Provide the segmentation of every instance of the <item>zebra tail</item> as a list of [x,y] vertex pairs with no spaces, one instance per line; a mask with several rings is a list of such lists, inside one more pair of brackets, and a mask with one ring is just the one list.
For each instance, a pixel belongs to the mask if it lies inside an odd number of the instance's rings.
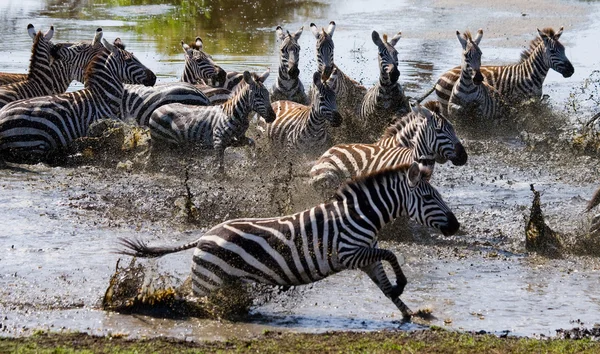
[[133,239],[119,238],[119,244],[125,248],[123,249],[117,250],[116,253],[131,256],[145,258],[156,258],[167,254],[174,253],[196,247],[199,240],[194,241],[183,245],[172,247],[149,247],[143,240],[135,238]]
[[426,98],[432,93],[435,91],[436,85],[433,85],[424,95],[416,99],[416,102],[419,103],[423,101]]

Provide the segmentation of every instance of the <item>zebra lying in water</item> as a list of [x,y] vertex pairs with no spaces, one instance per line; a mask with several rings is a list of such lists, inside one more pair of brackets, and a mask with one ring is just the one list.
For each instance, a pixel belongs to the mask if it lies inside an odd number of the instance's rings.
[[216,162],[220,174],[224,174],[224,151],[226,147],[236,145],[254,145],[253,140],[244,136],[249,126],[249,112],[256,111],[268,124],[275,119],[275,113],[270,104],[269,93],[263,84],[269,74],[267,70],[262,76],[252,75],[247,70],[244,74],[243,82],[238,85],[232,97],[224,104],[206,107],[177,104],[165,105],[155,110],[150,119],[149,123],[152,140],[178,146],[195,145],[214,149],[216,153]]
[[462,144],[456,135],[452,125],[446,118],[423,107],[419,107],[419,114],[424,117],[415,121],[405,133],[413,135],[410,146],[403,146],[397,145],[391,148],[376,144],[341,144],[333,146],[320,157],[310,171],[310,183],[317,189],[326,193],[336,188],[346,179],[370,173],[382,169],[415,161],[421,163],[431,174],[436,160],[443,163],[450,159],[454,165],[464,165],[467,161],[468,156]]
[[[139,257],[159,257],[167,254],[195,248],[192,267],[192,289],[195,296],[206,296],[212,291],[232,281],[250,281],[272,285],[291,286],[313,283],[346,269],[362,269],[397,307],[407,320],[413,313],[400,298],[407,282],[397,258],[392,251],[378,248],[377,235],[383,226],[399,216],[408,216],[422,224],[439,229],[445,235],[452,235],[458,231],[460,224],[437,190],[424,179],[417,163],[413,163],[379,171],[349,182],[338,190],[335,200],[295,214],[279,217],[238,219],[226,221],[212,228],[198,239],[185,245],[170,247],[151,247],[139,240],[120,239],[125,248],[119,253]],[[397,283],[393,286],[383,267],[382,261],[391,263]]]

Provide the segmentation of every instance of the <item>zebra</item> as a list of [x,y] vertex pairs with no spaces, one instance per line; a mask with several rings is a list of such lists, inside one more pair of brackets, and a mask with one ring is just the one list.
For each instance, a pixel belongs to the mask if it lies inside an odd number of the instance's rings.
[[394,116],[400,116],[410,112],[410,105],[402,87],[398,81],[400,74],[398,67],[398,53],[395,46],[401,37],[401,32],[399,32],[388,42],[387,34],[383,34],[383,41],[377,31],[372,31],[372,40],[378,48],[378,58],[380,73],[379,80],[376,85],[369,89],[363,99],[360,110],[360,117],[370,132],[375,132],[378,134],[384,129],[389,122],[390,118]]
[[276,31],[277,36],[281,43],[279,55],[280,61],[278,77],[273,85],[271,96],[271,102],[282,100],[292,101],[305,105],[309,103],[304,87],[299,77],[300,72],[298,67],[299,63],[299,58],[300,48],[298,41],[303,31],[303,26],[297,32],[292,35],[289,31],[284,32],[281,26],[277,26]]
[[254,145],[254,141],[244,135],[249,126],[249,111],[256,111],[268,123],[273,122],[275,114],[270,104],[268,91],[263,84],[269,74],[269,69],[262,76],[254,75],[246,70],[243,81],[235,90],[232,97],[225,103],[220,105],[207,107],[178,104],[165,105],[155,110],[150,118],[149,125],[152,140],[178,146],[192,144],[216,149],[216,162],[219,174],[224,174],[223,160],[225,147],[231,146]]
[[398,146],[391,148],[386,148],[376,144],[341,144],[333,146],[320,157],[310,171],[310,183],[315,189],[326,192],[337,187],[346,179],[404,163],[418,162],[432,174],[434,162],[445,163],[448,159],[455,165],[460,166],[466,164],[468,156],[462,144],[458,139],[451,123],[441,115],[434,114],[426,109],[420,109],[420,114],[425,116],[421,121],[412,139],[411,147]]
[[203,51],[203,42],[199,35],[191,46],[185,43],[183,40],[180,42],[184,51],[185,61],[184,70],[180,81],[195,84],[207,84],[215,82],[224,82],[226,79],[226,72],[214,63],[211,56]]
[[[235,219],[226,221],[210,229],[196,240],[180,246],[151,247],[139,239],[119,239],[123,247],[118,253],[139,257],[157,257],[189,249],[195,248],[191,272],[193,296],[200,297],[208,295],[214,290],[236,281],[248,281],[288,287],[312,283],[347,269],[359,269],[365,272],[402,313],[404,319],[409,319],[413,313],[400,298],[407,283],[407,279],[395,254],[388,250],[379,248],[377,235],[383,226],[399,216],[407,216],[424,225],[437,228],[445,235],[453,235],[458,231],[460,224],[437,190],[423,178],[418,164],[413,163],[379,171],[349,182],[338,190],[335,199],[295,214],[280,217]],[[383,260],[391,264],[397,283],[392,285],[383,267]]]
[[[336,140],[349,140],[360,141],[365,140],[362,133],[364,129],[359,119],[357,118],[360,110],[360,105],[367,91],[367,89],[352,79],[334,64],[334,44],[332,39],[336,26],[335,22],[331,21],[327,29],[321,28],[320,31],[314,23],[310,23],[310,29],[316,39],[316,57],[319,71],[325,77],[329,77],[328,83],[335,93],[338,108],[343,117],[344,123],[342,130],[336,130]],[[309,91],[310,100],[314,100],[313,96],[317,93],[312,85]],[[337,75],[330,75],[335,67],[337,70]]]
[[313,84],[316,88],[317,92],[316,99],[309,106],[290,101],[277,101],[272,103],[272,107],[275,112],[276,118],[273,122],[267,125],[266,132],[268,137],[273,145],[288,150],[316,152],[326,146],[330,139],[325,124],[329,120],[331,127],[338,127],[342,122],[342,117],[338,112],[334,93],[327,83],[322,83],[321,75],[318,71],[313,74]]
[[[379,139],[374,143],[385,148],[393,148],[398,146],[409,147],[413,147],[413,138],[418,130],[421,123],[428,115],[442,115],[441,110],[441,104],[437,101],[429,101],[421,105],[418,102],[415,108],[411,108],[411,112],[396,118],[385,130]],[[436,161],[440,162],[440,158],[436,156]]]
[[115,118],[118,114],[125,80],[150,86],[156,82],[155,74],[147,68],[132,54],[113,45],[102,39],[102,44],[108,50],[100,51],[87,67],[85,73],[85,89],[53,96],[45,96],[12,102],[0,110],[0,157],[3,162],[26,163],[51,162],[60,153],[66,151],[72,141],[86,135],[89,125],[101,118]]
[[[571,77],[575,70],[565,53],[565,47],[559,41],[565,27],[561,27],[557,33],[551,28],[537,29],[538,36],[530,42],[529,48],[523,51],[519,63],[503,66],[482,66],[480,70],[486,84],[490,86],[510,104],[517,104],[532,100],[541,100],[543,83],[549,70],[553,69],[566,78]],[[436,93],[440,101],[448,101],[454,84],[458,79],[461,71],[461,67],[455,67],[442,75],[435,86]]]

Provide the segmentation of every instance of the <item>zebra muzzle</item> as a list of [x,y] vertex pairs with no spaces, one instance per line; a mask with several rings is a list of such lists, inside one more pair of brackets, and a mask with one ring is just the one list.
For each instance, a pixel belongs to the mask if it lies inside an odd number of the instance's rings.
[[446,223],[439,226],[439,230],[441,231],[444,236],[449,236],[453,235],[459,230],[460,226],[460,224],[453,213],[451,212],[447,212],[449,213],[446,213],[447,222]]
[[156,76],[151,70],[147,69],[146,72],[146,78],[143,83],[144,86],[154,86],[154,85],[156,82]]
[[462,166],[466,164],[468,159],[468,155],[464,147],[461,143],[457,143],[456,142],[454,151],[455,155],[454,157],[450,159],[453,165],[458,166]]
[[343,119],[341,115],[338,111],[332,111],[330,119],[330,125],[333,127],[339,127],[342,123]]
[[476,72],[473,78],[473,83],[476,85],[480,85],[483,81],[483,77],[480,71],[476,71]]

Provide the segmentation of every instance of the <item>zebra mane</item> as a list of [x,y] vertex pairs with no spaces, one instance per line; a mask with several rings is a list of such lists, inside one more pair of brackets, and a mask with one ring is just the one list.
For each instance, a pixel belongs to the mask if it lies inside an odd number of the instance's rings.
[[[396,119],[387,127],[382,135],[379,140],[382,140],[395,137],[400,132],[409,124],[414,120],[418,118],[418,113],[412,111]],[[440,105],[438,101],[428,101],[422,106],[430,111],[434,114],[441,115],[441,109]]]
[[468,30],[466,30],[462,35],[465,40],[469,40],[471,41],[473,40],[471,32]]
[[102,50],[93,57],[88,64],[84,70],[83,80],[84,78],[84,84],[88,83],[90,78],[94,76],[97,66],[102,66],[110,54],[109,50]]
[[[342,202],[346,198],[346,194],[351,191],[355,193],[362,194],[360,186],[365,185],[369,186],[375,183],[382,182],[399,173],[403,175],[409,170],[411,164],[402,164],[378,170],[368,174],[355,177],[340,186],[336,193],[334,200]],[[382,183],[383,185],[387,185],[387,183]]]
[[[543,42],[542,38],[538,35],[537,37],[530,41],[529,48],[528,48],[522,51],[520,55],[520,62],[523,62],[530,58],[530,57],[536,48]],[[554,29],[548,27],[541,30],[542,33],[546,34],[549,38],[554,38],[555,34],[555,33]]]
[[28,75],[35,71],[35,70],[38,65],[39,60],[40,62],[40,56],[37,54],[40,49],[41,42],[44,36],[44,34],[40,31],[38,31],[35,37],[33,42],[29,68],[28,71]]

